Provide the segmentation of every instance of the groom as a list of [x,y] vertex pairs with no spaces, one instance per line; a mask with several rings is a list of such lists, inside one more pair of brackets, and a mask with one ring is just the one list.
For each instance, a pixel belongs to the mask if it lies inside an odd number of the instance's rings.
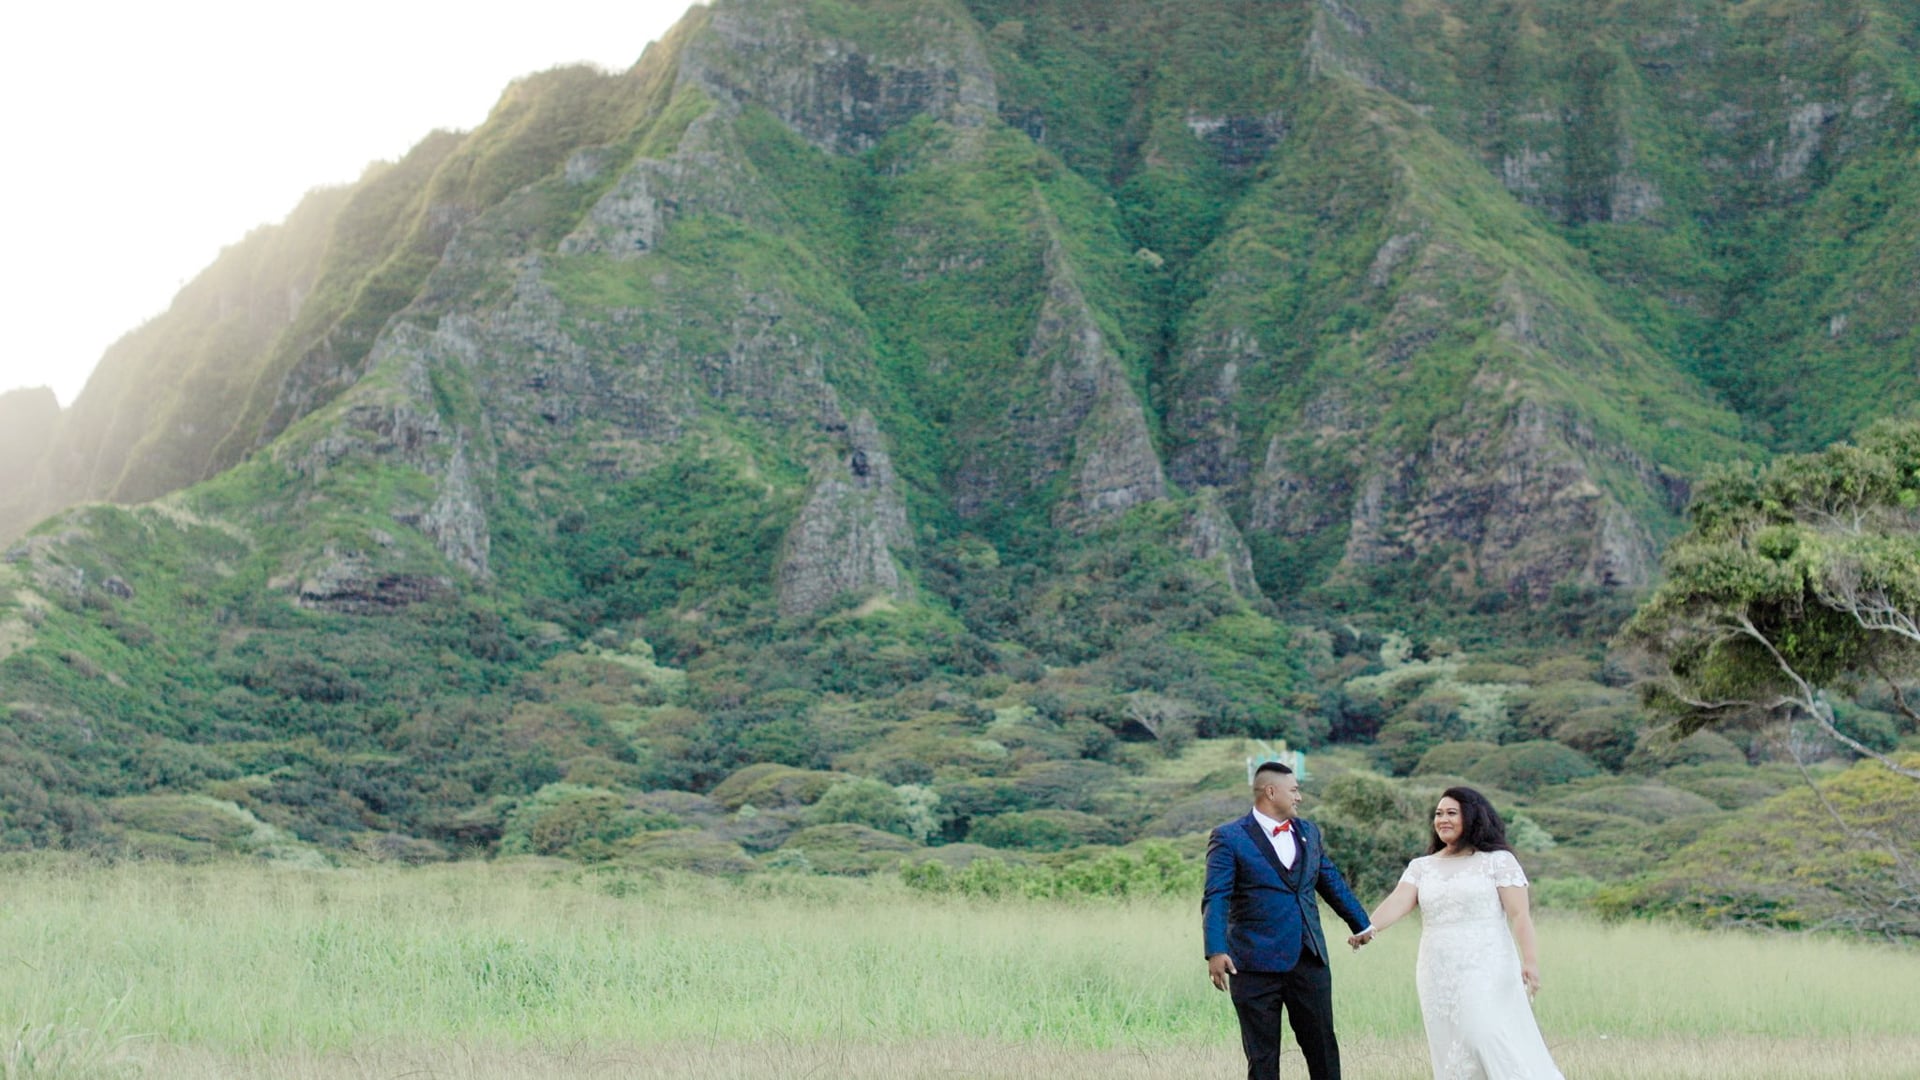
[[1333,1026],[1328,944],[1321,928],[1316,893],[1327,901],[1358,936],[1371,932],[1367,915],[1324,850],[1318,828],[1295,815],[1302,798],[1298,779],[1287,766],[1272,762],[1260,765],[1254,776],[1252,813],[1214,829],[1209,838],[1202,916],[1205,951],[1213,985],[1230,992],[1238,1017],[1250,1080],[1278,1080],[1281,1037],[1280,1020],[1284,1008],[1312,1080],[1340,1080],[1339,1054]]

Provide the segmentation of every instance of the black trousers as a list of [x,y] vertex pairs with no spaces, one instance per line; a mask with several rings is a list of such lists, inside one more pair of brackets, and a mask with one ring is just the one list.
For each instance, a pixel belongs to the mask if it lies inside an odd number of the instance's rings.
[[1311,1080],[1340,1080],[1339,1054],[1333,1023],[1330,971],[1325,961],[1307,949],[1293,969],[1286,972],[1244,972],[1230,978],[1230,989],[1240,1026],[1243,1048],[1248,1064],[1247,1080],[1274,1080],[1278,1079],[1282,1036],[1280,1026],[1283,1009],[1304,1058]]

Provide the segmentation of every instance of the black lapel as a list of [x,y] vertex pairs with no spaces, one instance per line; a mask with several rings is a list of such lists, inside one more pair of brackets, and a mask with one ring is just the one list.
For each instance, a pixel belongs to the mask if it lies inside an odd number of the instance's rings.
[[[1263,855],[1279,879],[1289,890],[1298,891],[1286,868],[1279,858],[1270,840],[1263,831],[1258,820],[1250,813],[1243,820],[1243,827],[1253,841],[1257,850]],[[1297,852],[1295,866],[1301,865],[1302,861]]]
[[1311,882],[1317,880],[1321,852],[1316,831],[1311,829],[1308,823],[1296,818],[1293,827],[1297,843],[1295,867],[1301,882]]

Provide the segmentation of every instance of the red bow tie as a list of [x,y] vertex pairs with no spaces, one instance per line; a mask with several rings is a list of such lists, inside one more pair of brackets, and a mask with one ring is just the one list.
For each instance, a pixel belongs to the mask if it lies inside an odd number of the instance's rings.
[[1286,821],[1278,824],[1272,829],[1272,835],[1278,836],[1282,833],[1291,831],[1291,821]]

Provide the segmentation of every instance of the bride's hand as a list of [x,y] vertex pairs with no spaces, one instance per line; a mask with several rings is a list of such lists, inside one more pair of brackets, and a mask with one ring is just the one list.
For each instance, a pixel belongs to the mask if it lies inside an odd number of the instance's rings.
[[1540,990],[1541,980],[1537,965],[1527,964],[1522,966],[1522,979],[1530,998]]

